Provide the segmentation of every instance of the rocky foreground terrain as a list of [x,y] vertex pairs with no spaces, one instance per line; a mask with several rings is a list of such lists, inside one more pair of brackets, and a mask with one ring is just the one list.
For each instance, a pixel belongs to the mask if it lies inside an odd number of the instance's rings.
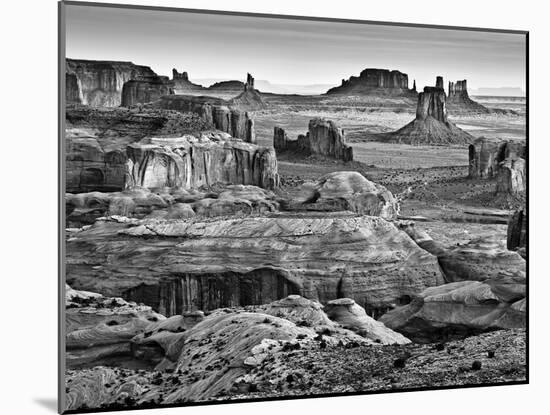
[[[171,80],[130,62],[67,61],[66,162],[66,409],[118,409],[210,401],[518,382],[526,380],[527,213],[525,207],[527,151],[524,139],[471,135],[465,126],[484,117],[507,123],[506,129],[522,119],[520,113],[485,108],[468,97],[465,80],[450,84],[448,97],[441,78],[421,92],[409,88],[408,76],[398,71],[367,69],[321,96],[299,97],[264,94],[255,89],[254,80],[220,82],[207,88],[191,82],[186,72],[173,71]],[[366,133],[364,119],[386,116],[388,124]]]

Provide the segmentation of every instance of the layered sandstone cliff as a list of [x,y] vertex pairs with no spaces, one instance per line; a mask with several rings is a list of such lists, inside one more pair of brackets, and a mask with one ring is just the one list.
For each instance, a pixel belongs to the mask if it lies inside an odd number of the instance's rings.
[[67,244],[67,282],[76,288],[90,290],[148,304],[161,313],[169,316],[187,310],[209,310],[222,307],[268,303],[294,293],[323,303],[341,297],[349,297],[365,308],[367,313],[376,316],[429,287],[444,283],[436,257],[429,254],[393,225],[381,218],[351,214],[325,212],[321,215],[313,213],[290,214],[284,213],[264,216],[185,221],[142,219],[97,221],[90,228],[72,234]]
[[107,61],[80,60],[74,59],[66,59],[66,99],[69,104],[74,103],[98,107],[115,107],[121,105],[121,96],[124,83],[130,80],[137,80],[143,77],[154,77],[158,75],[149,67],[137,65],[131,62]]
[[127,148],[127,176],[126,187],[130,188],[136,186],[147,188],[158,188],[171,187],[188,189],[217,184],[236,184],[255,185],[266,188],[275,188],[278,184],[277,161],[273,149],[250,144],[223,134],[210,134],[199,137],[187,136],[176,138],[147,138],[138,143],[130,144]]
[[231,108],[231,103],[227,101],[217,98],[200,96],[176,95],[165,96],[160,98],[155,105],[160,108],[174,110],[182,112],[189,112],[197,114],[208,124],[221,131],[228,133],[232,136],[243,140],[250,143],[255,143],[254,118],[247,112],[239,109]]
[[408,75],[396,70],[367,68],[360,73],[359,77],[352,76],[348,80],[342,79],[341,85],[328,90],[326,94],[345,94],[349,95],[376,94],[399,94],[412,95],[416,92],[408,89]]
[[353,161],[353,148],[346,144],[344,131],[333,121],[320,118],[314,118],[309,122],[307,135],[299,135],[296,140],[289,139],[285,131],[279,127],[274,127],[274,139],[273,143],[274,147],[277,152],[290,152],[307,156],[315,154],[326,156],[344,161]]
[[174,94],[174,84],[167,77],[159,76],[151,76],[149,77],[142,77],[137,80],[130,80],[124,83],[122,90],[121,106],[126,107],[130,107],[137,104],[153,102],[159,99],[164,95]]
[[172,71],[172,81],[175,94],[185,94],[191,92],[197,92],[204,91],[206,88],[201,85],[193,83],[189,80],[188,73],[184,71],[184,72],[179,73],[175,67]]
[[443,79],[437,76],[436,87],[425,87],[423,92],[418,95],[417,107],[415,120],[398,130],[394,132],[382,135],[382,139],[385,141],[419,145],[424,144],[443,145],[456,144],[470,144],[474,139],[471,135],[459,128],[449,121],[447,117],[446,96],[443,87]]

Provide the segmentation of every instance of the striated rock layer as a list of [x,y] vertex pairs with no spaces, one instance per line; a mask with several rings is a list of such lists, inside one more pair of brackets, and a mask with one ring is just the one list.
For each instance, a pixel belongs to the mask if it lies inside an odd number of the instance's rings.
[[482,281],[465,281],[455,282],[427,289],[409,304],[391,311],[380,318],[380,322],[416,341],[423,342],[431,342],[439,340],[445,340],[489,330],[515,328],[525,328],[526,322],[526,285],[525,272],[516,273],[502,272],[496,276]]
[[395,132],[382,135],[384,141],[388,141],[402,143],[419,145],[424,144],[446,145],[453,144],[470,144],[474,139],[471,135],[457,127],[447,119],[446,96],[442,85],[444,81],[439,76],[437,81],[441,87],[425,87],[423,92],[418,95],[417,107],[415,120]]
[[164,95],[174,94],[174,86],[173,82],[169,81],[167,77],[157,76],[153,76],[149,77],[143,77],[138,80],[131,80],[124,83],[122,93],[121,106],[128,107],[138,104],[153,102],[157,100]]
[[203,135],[199,138],[192,136],[185,136],[178,138],[147,138],[138,143],[130,144],[127,148],[127,176],[126,187],[162,188],[167,187],[188,189],[217,184],[237,184],[254,185],[266,188],[273,188],[278,186],[279,180],[277,169],[277,162],[274,149],[259,146],[234,139],[229,136]]
[[524,140],[505,140],[497,138],[480,137],[473,142],[469,147],[469,178],[492,178],[498,175],[500,164],[507,159],[514,160],[520,158],[525,159],[527,148]]
[[208,124],[221,131],[229,133],[232,136],[243,140],[252,143],[256,142],[254,127],[254,121],[248,112],[238,109],[230,108],[231,103],[222,99],[210,97],[181,95],[171,95],[167,96],[162,96],[155,105],[160,108],[193,113],[197,114]]
[[286,207],[292,210],[337,211],[347,210],[361,214],[381,217],[388,220],[396,219],[399,209],[399,204],[392,194],[383,186],[370,181],[358,172],[333,172],[322,177],[314,183],[306,183],[301,186],[299,195],[294,197],[286,203]]
[[66,99],[68,104],[81,104],[96,107],[115,107],[121,105],[121,96],[124,83],[130,80],[135,80],[145,77],[154,77],[158,75],[149,67],[137,65],[130,62],[66,59]]
[[317,154],[334,158],[344,161],[353,161],[353,148],[346,144],[344,132],[335,122],[321,118],[314,118],[309,122],[307,135],[299,135],[296,140],[289,139],[285,131],[279,127],[274,127],[274,137],[273,144],[276,151],[283,152],[287,151],[300,154],[307,155]]
[[294,293],[323,303],[339,297],[351,297],[370,314],[377,315],[431,286],[442,284],[444,280],[435,257],[420,248],[405,234],[381,218],[340,213],[325,213],[321,215],[309,214],[272,214],[268,216],[200,221],[140,220],[98,221],[92,227],[72,234],[67,243],[67,282],[78,289],[85,289],[146,303],[162,314],[171,315],[187,310],[209,310],[221,307],[266,303]]

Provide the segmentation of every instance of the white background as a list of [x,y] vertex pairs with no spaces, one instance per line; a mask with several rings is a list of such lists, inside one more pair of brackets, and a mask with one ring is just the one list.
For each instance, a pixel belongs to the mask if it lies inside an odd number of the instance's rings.
[[[57,384],[57,231],[57,5],[55,0],[10,0],[2,3],[1,22],[0,135],[1,202],[0,229],[1,268],[0,303],[2,307],[0,343],[2,363],[0,367],[0,412],[10,414],[51,414],[55,412]],[[544,1],[483,1],[479,0],[435,1],[349,1],[281,0],[265,2],[248,0],[214,1],[117,1],[123,3],[374,20],[530,30],[530,198],[531,384],[524,386],[490,387],[474,389],[423,392],[226,405],[163,410],[155,413],[172,414],[183,411],[187,414],[255,414],[308,412],[321,414],[349,412],[359,413],[456,414],[478,414],[547,413],[549,364],[548,308],[549,278],[545,261],[548,256],[548,222],[547,218],[549,147],[550,136],[546,127],[549,122],[549,14]],[[144,415],[154,411],[139,411]]]

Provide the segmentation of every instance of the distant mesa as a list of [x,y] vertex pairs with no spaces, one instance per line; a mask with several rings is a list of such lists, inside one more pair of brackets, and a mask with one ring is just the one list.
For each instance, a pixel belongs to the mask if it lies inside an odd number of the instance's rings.
[[353,148],[346,144],[344,132],[335,122],[321,118],[310,119],[307,135],[299,135],[297,139],[290,139],[286,133],[281,127],[274,126],[274,140],[273,145],[277,153],[290,152],[300,155],[307,156],[317,154],[334,158],[344,161],[353,161]]
[[184,72],[179,73],[175,67],[172,71],[172,79],[174,91],[177,94],[184,94],[193,91],[193,92],[198,91],[202,91],[207,89],[201,85],[190,82],[188,77],[188,73],[184,71]]
[[137,65],[131,62],[82,60],[74,59],[66,59],[66,100],[68,104],[80,104],[95,107],[116,107],[121,104],[121,100],[123,85],[128,81],[151,77],[156,77],[157,75],[150,67],[146,66]]
[[326,94],[367,95],[371,94],[376,95],[415,95],[415,87],[411,90],[408,89],[408,75],[397,70],[367,68],[360,73],[359,77],[353,76],[347,80],[343,79],[341,85],[328,90]]
[[419,93],[415,120],[398,130],[394,132],[382,135],[384,141],[410,144],[417,145],[427,144],[438,145],[461,144],[470,144],[475,138],[461,129],[448,120],[447,116],[446,99],[446,95],[443,86],[443,81],[442,77],[437,77],[436,83],[437,87],[425,87],[423,92]]
[[487,114],[493,112],[492,110],[476,102],[469,97],[467,87],[467,79],[454,82],[449,82],[448,87],[448,98],[447,102],[448,106],[448,111],[453,114]]

